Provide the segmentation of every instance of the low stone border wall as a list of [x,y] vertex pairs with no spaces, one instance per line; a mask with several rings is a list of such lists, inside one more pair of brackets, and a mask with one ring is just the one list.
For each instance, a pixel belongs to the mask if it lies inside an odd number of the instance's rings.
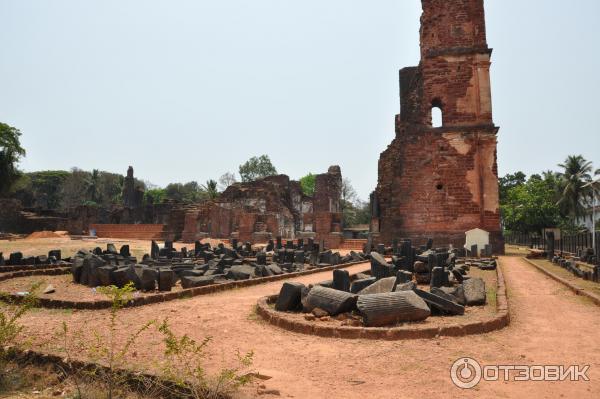
[[[360,261],[331,266],[304,271],[251,279],[247,280],[241,280],[186,289],[180,291],[159,293],[149,296],[133,298],[125,307],[135,307],[174,300],[194,297],[233,289],[246,287],[308,275],[344,268],[368,262],[369,261]],[[108,300],[81,302],[47,298],[39,298],[37,302],[37,306],[47,308],[90,310],[108,309],[112,306],[112,302]],[[64,269],[57,269],[30,271],[9,273],[5,275],[0,275],[0,281],[8,280],[12,278],[33,276],[38,275],[50,275],[71,274],[70,268]],[[5,296],[11,300],[17,302],[22,300],[22,296],[12,295]]]
[[551,278],[567,287],[577,295],[584,296],[592,300],[596,305],[600,306],[600,296],[599,296],[588,291],[583,288],[579,287],[567,280],[538,265],[532,261],[524,257],[523,259],[527,262],[533,266],[539,271]]
[[[74,359],[69,361],[63,356],[55,355],[32,350],[23,350],[12,347],[6,348],[7,359],[22,365],[34,364],[43,366],[50,365],[57,367],[62,374],[69,376],[76,373],[89,374],[91,377],[99,371],[106,373],[112,372],[107,366],[93,362]],[[169,380],[148,372],[145,373],[128,369],[118,368],[113,370],[112,373],[120,377],[124,384],[134,391],[142,393],[149,383],[156,384],[156,393],[164,395],[163,397],[170,397],[176,392],[183,394],[191,395],[191,392],[177,382]]]
[[18,271],[43,270],[56,269],[70,267],[70,264],[55,264],[57,265],[49,264],[42,264],[38,265],[30,265],[8,266],[0,266],[0,276],[2,273],[6,273]]
[[71,273],[71,268],[63,266],[62,267],[46,268],[40,268],[23,270],[11,272],[4,273],[0,274],[0,281],[4,281],[9,280],[14,278],[36,276],[62,275]]
[[416,325],[404,327],[383,328],[377,327],[361,327],[317,325],[307,321],[296,320],[289,317],[287,313],[276,311],[269,306],[277,300],[278,295],[267,296],[259,299],[256,310],[258,315],[271,324],[289,331],[305,334],[331,338],[356,339],[391,340],[426,339],[434,338],[438,336],[461,336],[486,333],[499,330],[509,325],[510,320],[505,281],[500,266],[497,266],[497,315],[482,321],[466,323],[458,323],[446,326],[434,327],[427,327]]

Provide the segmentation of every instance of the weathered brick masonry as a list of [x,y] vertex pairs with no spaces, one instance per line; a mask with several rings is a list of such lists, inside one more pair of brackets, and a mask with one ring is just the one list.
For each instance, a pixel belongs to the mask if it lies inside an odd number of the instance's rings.
[[[498,127],[493,123],[489,69],[492,50],[487,46],[483,0],[422,0],[423,12],[421,19],[421,61],[419,66],[400,70],[401,113],[396,118],[396,138],[380,156],[378,186],[372,198],[373,215],[372,231],[380,234],[380,240],[389,244],[395,238],[410,238],[417,243],[422,243],[431,236],[440,245],[451,243],[461,247],[464,243],[465,231],[478,227],[490,232],[495,252],[503,253],[504,245],[500,224],[496,152]],[[439,108],[442,112],[442,127],[432,127],[432,108]]]
[[325,241],[328,247],[337,248],[342,240],[341,226],[342,218],[340,205],[342,178],[339,166],[331,166],[327,173],[317,175],[314,196],[303,195],[300,183],[284,175],[271,176],[260,180],[246,183],[237,183],[227,188],[216,201],[205,202],[186,212],[182,239],[189,242],[206,237],[221,238],[235,237],[242,241],[265,242],[269,239],[279,236],[290,239],[311,237]]

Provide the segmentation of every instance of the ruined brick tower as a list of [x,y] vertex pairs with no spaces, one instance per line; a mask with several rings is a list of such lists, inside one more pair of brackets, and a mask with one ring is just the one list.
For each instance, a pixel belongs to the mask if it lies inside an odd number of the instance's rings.
[[[423,10],[420,35],[421,59],[419,67],[404,68],[400,72],[401,113],[396,118],[396,137],[387,149],[380,155],[378,185],[372,197],[372,232],[379,233],[381,242],[389,243],[396,238],[410,238],[418,244],[431,237],[438,246],[450,243],[461,247],[464,243],[466,230],[481,228],[490,232],[490,239],[495,252],[503,252],[504,246],[500,223],[496,151],[498,127],[493,123],[489,69],[492,50],[487,46],[483,0],[422,0]],[[432,111],[441,112],[441,126],[432,125]]]

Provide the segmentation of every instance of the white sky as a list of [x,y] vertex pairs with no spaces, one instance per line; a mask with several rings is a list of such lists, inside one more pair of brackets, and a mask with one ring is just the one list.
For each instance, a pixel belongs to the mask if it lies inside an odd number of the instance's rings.
[[[394,137],[394,115],[399,112],[398,69],[419,63],[418,38],[420,7],[419,0],[300,0],[179,0],[175,1],[125,0],[0,0],[0,43],[0,120],[21,129],[28,154],[20,166],[28,171],[45,169],[96,168],[125,174],[128,165],[134,166],[136,177],[158,184],[216,179],[226,171],[237,172],[237,166],[253,155],[269,154],[279,172],[298,178],[309,172],[323,173],[329,165],[339,164],[364,200],[376,185],[378,157]],[[600,134],[597,121],[597,96],[600,91],[600,56],[598,52],[600,2],[596,0],[486,0],[488,43],[493,48],[492,85],[495,123],[499,126],[499,174],[522,170],[529,174],[554,167],[569,154],[582,154],[600,169]]]

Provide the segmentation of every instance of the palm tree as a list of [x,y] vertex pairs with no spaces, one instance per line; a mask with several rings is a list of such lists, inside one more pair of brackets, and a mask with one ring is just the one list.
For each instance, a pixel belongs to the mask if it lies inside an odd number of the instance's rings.
[[218,183],[214,180],[210,179],[206,183],[202,188],[206,191],[207,194],[209,199],[216,199],[219,195],[219,193],[217,187]]
[[89,199],[93,202],[97,202],[97,197],[99,186],[99,170],[94,168],[90,176],[88,190],[88,195]]
[[562,211],[573,220],[585,214],[585,203],[589,198],[592,192],[591,187],[588,183],[591,181],[592,163],[584,159],[580,154],[576,156],[568,156],[564,163],[557,165],[565,170],[560,174],[561,196],[558,205],[560,205]]

